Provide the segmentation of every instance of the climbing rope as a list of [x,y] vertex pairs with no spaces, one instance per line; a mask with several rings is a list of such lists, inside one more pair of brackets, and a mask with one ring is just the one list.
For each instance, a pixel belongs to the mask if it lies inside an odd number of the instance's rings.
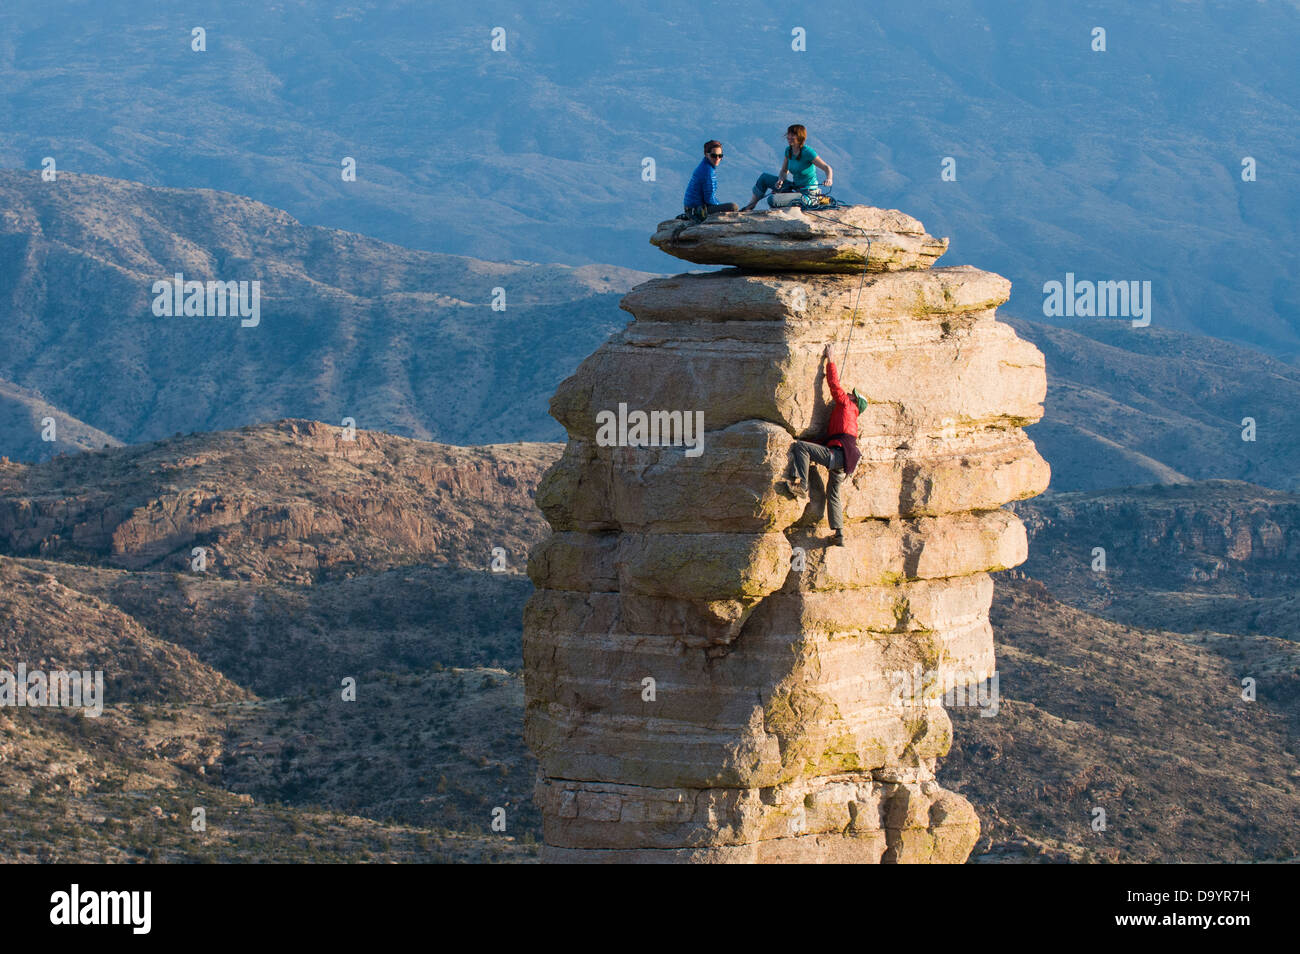
[[[867,245],[866,252],[852,311],[850,323],[850,332],[845,344],[844,357],[841,363],[842,373],[847,377],[848,360],[862,291],[869,268],[869,260],[872,240],[869,232],[861,227],[847,223],[842,220],[814,210],[801,202],[799,207],[803,213],[827,220],[843,227],[847,227],[861,232],[866,239]],[[833,204],[828,208],[844,208],[849,206],[831,197],[829,188],[820,188],[799,190],[805,200],[816,195],[826,195]],[[673,235],[674,239],[683,230],[703,220],[688,219],[674,229]],[[679,220],[686,216],[678,216]]]
[[808,208],[802,208],[804,213],[830,221],[838,225],[854,229],[860,232],[866,237],[867,247],[859,283],[855,297],[851,319],[849,336],[846,342],[844,353],[844,358],[841,365],[843,377],[847,378],[848,359],[852,338],[856,325],[856,318],[862,290],[869,267],[869,259],[872,242],[870,234],[863,228]]

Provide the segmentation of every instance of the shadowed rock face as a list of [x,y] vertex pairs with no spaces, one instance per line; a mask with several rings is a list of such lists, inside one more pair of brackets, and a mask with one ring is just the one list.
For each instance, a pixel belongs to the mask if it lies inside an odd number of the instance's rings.
[[[961,862],[978,838],[979,821],[968,802],[935,782],[936,763],[951,743],[951,723],[939,697],[904,688],[927,679],[942,689],[980,682],[994,671],[990,574],[1027,558],[1025,527],[1002,504],[1043,492],[1050,471],[1020,428],[1041,418],[1046,385],[1042,355],[993,316],[1010,292],[1006,279],[970,267],[928,269],[943,247],[914,220],[890,210],[854,209],[840,215],[907,239],[873,243],[867,276],[834,274],[847,262],[865,263],[852,229],[805,223],[799,210],[714,217],[688,230],[664,222],[655,244],[696,262],[762,264],[765,273],[739,269],[649,281],[624,297],[635,320],[582,363],[552,398],[551,412],[570,435],[564,455],[541,481],[536,500],[555,532],[532,553],[529,572],[537,588],[525,611],[526,737],[541,762],[536,797],[544,818],[545,856],[556,861],[717,862]],[[776,491],[795,439],[823,440],[831,407],[820,352],[830,342],[847,388],[856,385],[870,402],[860,416],[861,463],[844,487],[847,547],[830,547],[821,470],[806,502]],[[700,446],[610,446],[608,419],[623,411],[704,413]]]

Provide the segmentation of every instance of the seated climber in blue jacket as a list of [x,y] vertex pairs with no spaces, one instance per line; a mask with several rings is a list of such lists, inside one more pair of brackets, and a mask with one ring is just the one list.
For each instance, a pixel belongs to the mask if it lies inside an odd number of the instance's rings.
[[707,215],[719,212],[733,212],[739,210],[736,203],[719,203],[717,195],[717,182],[716,169],[724,155],[722,144],[716,140],[710,140],[704,144],[704,157],[694,171],[685,192],[684,199],[685,216],[701,220]]

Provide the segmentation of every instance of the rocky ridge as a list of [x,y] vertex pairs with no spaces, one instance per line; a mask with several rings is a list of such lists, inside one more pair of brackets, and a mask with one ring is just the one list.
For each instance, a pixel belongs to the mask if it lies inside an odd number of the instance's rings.
[[360,429],[350,430],[312,421],[291,419],[224,432],[92,452],[31,465],[0,461],[0,554],[137,569],[192,573],[195,547],[204,547],[206,575],[253,581],[306,582],[413,563],[487,569],[495,547],[503,551],[504,571],[517,573],[537,531],[514,514],[527,507],[532,487],[554,457],[556,445],[523,443],[469,448],[432,444]]
[[[945,686],[977,684],[994,673],[990,574],[1026,559],[1025,526],[1001,505],[1043,492],[1050,470],[1020,428],[1041,418],[1046,385],[1042,354],[994,317],[1011,292],[1007,279],[971,267],[929,268],[947,246],[902,212],[857,208],[827,219],[792,210],[714,216],[698,225],[662,222],[651,242],[679,258],[740,268],[653,280],[630,291],[621,304],[635,319],[580,365],[552,397],[551,412],[570,436],[563,457],[542,479],[536,498],[554,533],[533,552],[528,571],[537,588],[525,611],[526,738],[540,762],[536,800],[543,817],[544,859],[559,861],[716,862],[960,862],[979,838],[979,822],[970,804],[935,781],[936,762],[951,745],[951,719],[933,693],[902,699],[905,674],[919,672]],[[823,389],[821,351],[828,343],[869,402],[860,417],[861,463],[844,490],[847,547],[828,547],[820,476],[808,502],[783,497],[775,489],[795,440],[822,438],[831,408]],[[610,446],[599,417],[628,408],[704,419],[699,452],[683,446]]]
[[1089,492],[1054,493],[1013,507],[1025,522],[1033,548],[1023,571],[1050,584],[1054,594],[1068,603],[1110,620],[1182,633],[1213,632],[1267,635],[1300,641],[1300,494],[1262,488],[1238,481],[1212,480]]

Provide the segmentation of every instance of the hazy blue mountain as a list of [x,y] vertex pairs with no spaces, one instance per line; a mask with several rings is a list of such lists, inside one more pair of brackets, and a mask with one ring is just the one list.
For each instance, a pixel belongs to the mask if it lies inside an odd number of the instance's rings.
[[[64,173],[56,183],[42,183],[34,173],[0,172],[0,375],[90,426],[134,444],[190,431],[239,426],[295,415],[420,438],[461,444],[560,439],[564,430],[545,413],[557,383],[628,317],[616,307],[621,294],[652,275],[615,267],[496,263],[402,248],[360,235],[299,224],[284,212],[238,196],[203,190],[162,189],[100,177]],[[253,282],[259,282],[258,315],[253,317],[156,314],[155,281],[171,282],[178,272],[187,281],[245,282],[251,306]],[[29,407],[14,405],[13,420],[0,427],[0,453],[30,459],[34,419]],[[92,434],[94,447],[109,440]]]
[[1196,335],[1156,328],[1135,329],[1125,322],[1098,319],[1078,321],[1069,328],[1005,317],[1021,337],[1033,342],[1045,355],[1048,383],[1045,418],[1028,430],[1040,452],[1052,465],[1051,492],[1090,490],[1147,484],[1177,484],[1217,478],[1241,480],[1280,490],[1300,491],[1300,431],[1295,422],[1300,403],[1300,369],[1254,350]]
[[[631,317],[616,307],[621,294],[650,275],[616,267],[507,264],[412,250],[349,233],[301,225],[283,212],[242,197],[209,191],[154,188],[101,177],[64,174],[57,183],[42,183],[34,173],[0,172],[0,371],[1,398],[0,455],[41,460],[52,446],[38,440],[48,404],[58,407],[60,451],[305,415],[339,424],[348,415],[361,427],[462,444],[564,439],[564,431],[548,414],[548,400],[561,379]],[[1300,436],[1293,419],[1300,402],[1300,370],[1255,351],[1194,334],[1104,320],[1078,321],[1070,328],[1006,317],[1018,333],[1045,352],[1049,386],[1045,418],[1028,432],[1053,467],[1053,492],[1228,477],[1283,490],[1300,490]],[[243,328],[239,318],[155,317],[151,284],[179,270],[189,279],[261,280],[261,323]],[[493,288],[505,289],[507,310],[492,310]],[[1255,441],[1242,441],[1242,419],[1255,419]]]
[[53,406],[38,393],[0,378],[0,456],[25,461],[42,461],[61,454],[121,445],[120,441]]
[[[1005,274],[1014,281],[1013,313],[1041,314],[1044,282],[1072,273],[1086,280],[1151,280],[1154,327],[1192,330],[1261,347],[1290,360],[1300,353],[1300,315],[1295,222],[1300,212],[1300,92],[1296,63],[1300,10],[1289,0],[1237,4],[1174,0],[1145,4],[927,0],[894,6],[832,0],[801,8],[766,0],[721,5],[672,0],[640,4],[436,4],[366,0],[226,0],[218,5],[150,0],[7,0],[0,19],[0,166],[32,169],[52,155],[60,168],[177,187],[207,187],[243,194],[284,209],[305,223],[352,230],[415,248],[500,260],[518,259],[670,270],[674,266],[646,243],[654,222],[678,212],[683,186],[706,137],[724,140],[723,192],[741,199],[759,171],[775,169],[786,123],[802,121],[836,172],[837,192],[849,200],[904,209],[953,242],[945,263],[970,263]],[[1241,162],[1248,155],[1257,161],[1257,182],[1242,182]],[[357,182],[341,181],[340,160],[357,159]],[[191,28],[206,28],[206,52],[191,51]],[[957,181],[940,181],[941,160],[955,158]],[[505,28],[506,51],[491,51],[491,30]],[[1091,50],[1093,28],[1106,29],[1106,52]],[[806,52],[791,49],[795,27],[806,30]],[[656,160],[656,181],[641,178],[646,156]]]

